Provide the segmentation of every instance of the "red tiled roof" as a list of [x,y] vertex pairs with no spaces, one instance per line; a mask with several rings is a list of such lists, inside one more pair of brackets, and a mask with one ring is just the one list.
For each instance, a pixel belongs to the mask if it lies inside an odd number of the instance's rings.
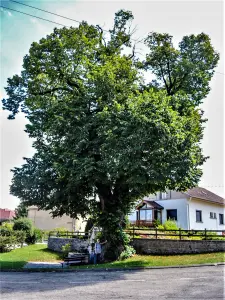
[[7,209],[0,209],[0,220],[8,220],[13,219],[14,216],[15,218],[15,211]]
[[208,201],[220,204],[225,205],[225,199],[211,192],[206,189],[200,187],[196,187],[191,189],[190,189],[185,192],[188,196],[195,198],[197,198]]

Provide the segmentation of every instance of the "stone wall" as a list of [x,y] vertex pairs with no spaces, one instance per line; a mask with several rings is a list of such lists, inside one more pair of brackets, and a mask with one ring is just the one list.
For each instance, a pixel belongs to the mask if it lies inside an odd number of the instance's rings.
[[217,240],[210,241],[198,240],[169,240],[163,239],[159,240],[149,239],[133,239],[132,244],[138,254],[185,254],[198,253],[221,252],[225,252],[225,241]]
[[53,237],[49,237],[48,240],[48,249],[59,252],[62,252],[62,246],[63,246],[69,243],[71,244],[71,250],[74,251],[78,252],[82,252],[87,249],[88,245],[88,240],[81,239],[77,238],[63,238]]

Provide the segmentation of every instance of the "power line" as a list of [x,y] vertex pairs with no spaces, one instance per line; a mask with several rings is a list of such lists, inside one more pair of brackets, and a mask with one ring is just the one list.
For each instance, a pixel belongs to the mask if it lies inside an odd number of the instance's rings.
[[61,18],[65,18],[65,19],[73,21],[78,23],[82,23],[80,21],[70,18],[54,13],[49,11],[38,8],[30,5],[19,2],[20,1],[8,0],[11,2],[17,3],[21,5],[36,9],[50,14],[61,17]]
[[48,19],[43,18],[36,16],[34,16],[34,15],[23,12],[13,9],[6,7],[1,5],[0,7],[2,7],[2,8],[17,12],[18,12],[22,14],[30,16],[36,18],[52,23],[65,27],[69,27],[68,28],[70,27],[63,24],[48,20]]
[[[8,0],[11,2],[17,3],[21,5],[36,9],[53,15],[69,20],[76,22],[80,24],[81,24],[81,21],[76,20],[71,18],[66,17],[52,12],[35,7],[27,4],[22,3],[18,1],[12,0]],[[69,28],[70,27],[63,24],[49,20],[49,19],[42,18],[37,16],[13,9],[11,8],[5,7],[1,5],[1,7],[12,11],[18,12],[22,14],[30,16],[34,18],[40,19],[51,23],[59,25],[65,27]],[[222,74],[220,75],[225,75],[225,73],[215,71],[215,73]],[[102,29],[103,31],[107,32],[111,33],[109,32],[111,31]],[[130,39],[136,42],[138,40]],[[138,42],[143,44],[145,44],[141,41]]]

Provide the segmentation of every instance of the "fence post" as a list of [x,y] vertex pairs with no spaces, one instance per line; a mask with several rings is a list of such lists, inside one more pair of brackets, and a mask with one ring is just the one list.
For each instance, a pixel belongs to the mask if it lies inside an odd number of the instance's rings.
[[68,237],[68,230],[67,232],[67,239]]
[[133,240],[134,238],[134,231],[135,233],[134,229],[134,225],[133,228]]
[[179,237],[181,241],[181,228],[179,228]]
[[157,226],[156,228],[156,240],[157,238]]
[[205,241],[207,236],[207,231],[205,227]]

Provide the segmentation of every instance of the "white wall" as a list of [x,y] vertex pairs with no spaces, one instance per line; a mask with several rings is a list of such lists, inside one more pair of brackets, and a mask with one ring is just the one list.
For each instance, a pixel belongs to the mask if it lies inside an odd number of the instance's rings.
[[64,215],[61,217],[57,217],[53,219],[49,211],[40,210],[38,211],[36,207],[30,207],[28,210],[28,218],[30,218],[33,222],[36,227],[43,230],[51,230],[55,228],[65,227],[68,231],[75,231],[73,230],[80,231],[84,231],[86,223],[85,221],[81,219],[77,220],[73,219],[68,216]]
[[178,227],[180,227],[184,229],[188,229],[188,220],[187,199],[169,199],[165,200],[156,200],[155,202],[159,204],[164,208],[162,211],[162,223],[164,223],[167,219],[167,209],[177,209],[177,222]]
[[[225,230],[225,225],[220,225],[219,222],[219,213],[224,215],[224,219],[225,217],[225,210],[224,206],[204,201],[203,200],[191,199],[190,201],[189,199],[190,220],[190,229],[195,229],[204,230],[205,228],[209,230]],[[202,212],[202,223],[196,222],[196,210],[201,210]],[[210,216],[210,212],[216,213],[216,219],[211,219]]]

